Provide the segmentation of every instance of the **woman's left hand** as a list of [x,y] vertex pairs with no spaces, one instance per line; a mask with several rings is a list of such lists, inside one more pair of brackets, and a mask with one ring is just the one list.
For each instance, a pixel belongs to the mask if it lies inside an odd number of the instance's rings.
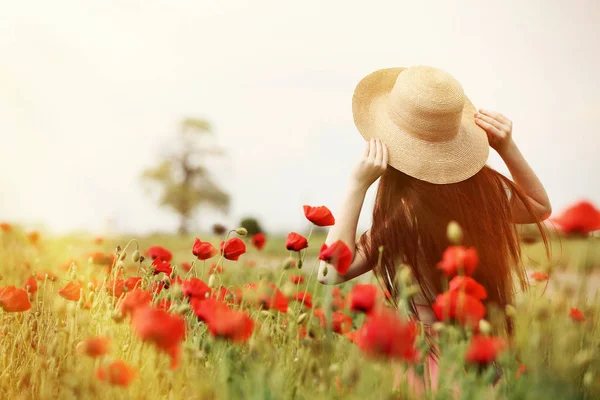
[[480,109],[479,112],[474,115],[476,124],[486,131],[490,146],[500,153],[507,148],[512,141],[512,121],[503,115],[497,112]]

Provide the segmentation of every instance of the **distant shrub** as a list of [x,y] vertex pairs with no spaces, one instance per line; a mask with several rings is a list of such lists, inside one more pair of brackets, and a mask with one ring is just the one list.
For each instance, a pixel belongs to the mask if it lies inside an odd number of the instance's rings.
[[260,224],[256,218],[251,217],[247,217],[243,219],[242,219],[240,223],[240,226],[245,228],[250,236],[254,235],[258,233],[264,232]]

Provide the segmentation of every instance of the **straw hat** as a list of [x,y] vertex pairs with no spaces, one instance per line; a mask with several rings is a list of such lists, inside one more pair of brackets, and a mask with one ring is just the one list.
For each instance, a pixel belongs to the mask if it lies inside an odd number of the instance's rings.
[[489,146],[486,132],[474,123],[474,114],[478,111],[466,96],[460,83],[445,71],[426,66],[416,66],[408,68],[393,68],[379,70],[363,78],[356,87],[353,98],[353,114],[355,123],[360,133],[365,139],[378,138],[388,146],[388,164],[397,169],[415,178],[436,184],[448,184],[466,180],[483,168],[488,158]]

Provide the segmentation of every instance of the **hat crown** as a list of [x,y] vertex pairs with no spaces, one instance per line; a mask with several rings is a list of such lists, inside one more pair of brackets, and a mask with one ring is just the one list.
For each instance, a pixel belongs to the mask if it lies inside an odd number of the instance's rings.
[[457,80],[445,71],[436,68],[425,66],[414,66],[406,69],[399,74],[394,86],[388,96],[389,116],[395,125],[419,139],[430,142],[443,142],[451,140],[458,135],[461,125],[462,114],[466,98],[463,88]]

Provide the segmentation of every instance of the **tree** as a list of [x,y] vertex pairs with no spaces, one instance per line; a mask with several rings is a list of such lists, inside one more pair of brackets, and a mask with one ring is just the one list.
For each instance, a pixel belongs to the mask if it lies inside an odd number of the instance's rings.
[[205,205],[223,212],[228,212],[230,197],[210,176],[203,164],[205,156],[222,156],[225,152],[216,145],[202,145],[203,140],[211,133],[211,127],[208,121],[201,119],[184,119],[181,123],[181,130],[180,135],[176,143],[180,148],[172,152],[155,167],[146,169],[142,175],[143,181],[153,183],[163,189],[159,202],[159,206],[170,208],[180,216],[179,234],[187,234],[194,211],[199,207]]

